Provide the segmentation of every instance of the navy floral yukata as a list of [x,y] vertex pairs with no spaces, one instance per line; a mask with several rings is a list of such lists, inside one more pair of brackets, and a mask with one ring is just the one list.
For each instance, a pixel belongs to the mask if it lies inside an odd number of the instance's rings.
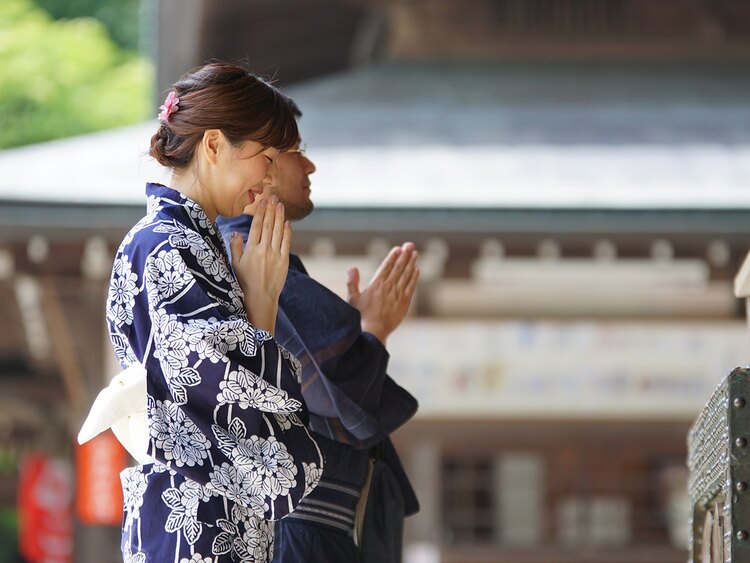
[[127,234],[115,257],[107,304],[107,320],[116,355],[123,368],[140,361],[147,373],[148,452],[155,462],[126,469],[121,475],[124,493],[123,554],[126,563],[173,563],[266,562],[273,556],[273,521],[288,515],[317,484],[324,464],[319,448],[306,429],[308,419],[300,389],[300,363],[264,331],[254,328],[248,321],[243,304],[243,294],[230,268],[221,235],[199,205],[166,186],[147,184],[148,214]]

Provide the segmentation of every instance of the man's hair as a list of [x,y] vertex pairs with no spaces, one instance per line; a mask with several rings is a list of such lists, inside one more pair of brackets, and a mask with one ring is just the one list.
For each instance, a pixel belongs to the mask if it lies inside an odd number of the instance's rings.
[[297,104],[287,95],[283,95],[287,104],[291,110],[297,120],[298,120],[302,117],[302,113]]

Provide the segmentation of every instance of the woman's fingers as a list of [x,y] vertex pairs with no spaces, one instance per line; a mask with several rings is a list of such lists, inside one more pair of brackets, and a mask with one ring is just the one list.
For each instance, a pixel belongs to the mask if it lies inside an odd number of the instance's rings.
[[272,238],[270,242],[270,247],[274,250],[279,250],[281,249],[284,236],[285,216],[285,212],[283,204],[280,201],[276,206],[275,217],[273,227]]
[[259,243],[260,246],[270,247],[271,245],[273,228],[276,212],[276,206],[278,202],[278,198],[274,194],[268,201],[265,214],[262,223],[262,231]]
[[248,245],[257,246],[261,239],[262,229],[267,207],[267,201],[264,199],[259,202],[251,225],[248,238]]
[[280,251],[282,256],[288,256],[290,252],[292,239],[292,229],[290,221],[284,221],[282,228],[282,238],[280,247]]
[[232,262],[232,267],[236,272],[239,268],[239,263],[241,259],[243,253],[242,238],[238,232],[233,232],[230,239],[230,250]]

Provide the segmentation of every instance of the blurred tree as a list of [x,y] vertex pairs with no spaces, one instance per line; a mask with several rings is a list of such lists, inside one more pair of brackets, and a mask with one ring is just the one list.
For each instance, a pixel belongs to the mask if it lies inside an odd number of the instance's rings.
[[2,507],[0,510],[0,545],[2,548],[0,551],[0,563],[18,563],[22,561],[18,551],[18,518],[14,507]]
[[68,20],[56,20],[29,0],[1,0],[0,5],[0,106],[0,149],[114,127],[143,120],[152,113],[151,92],[153,81],[153,68],[151,63],[132,52],[123,50],[113,42],[103,24],[92,18],[79,18]]
[[92,17],[102,22],[107,28],[114,41],[124,49],[133,50],[138,50],[139,16],[139,9],[141,0],[34,0],[36,4],[47,11],[56,19],[73,19],[83,17]]
[[[21,563],[21,558],[18,552],[18,519],[15,505],[0,505],[0,547],[0,563]],[[8,448],[4,444],[0,444],[0,480],[6,484],[10,482],[17,483],[19,462],[16,455]],[[4,489],[8,491],[9,487]]]

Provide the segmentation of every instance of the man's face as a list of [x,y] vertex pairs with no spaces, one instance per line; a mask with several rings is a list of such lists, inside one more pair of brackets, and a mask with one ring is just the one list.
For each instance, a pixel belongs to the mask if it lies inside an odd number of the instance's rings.
[[292,221],[298,221],[310,214],[313,210],[314,206],[310,196],[311,192],[309,175],[316,171],[314,163],[300,150],[300,142],[293,149],[279,153],[271,170],[272,182],[264,191],[263,197],[268,198],[275,193],[284,206],[286,218]]

